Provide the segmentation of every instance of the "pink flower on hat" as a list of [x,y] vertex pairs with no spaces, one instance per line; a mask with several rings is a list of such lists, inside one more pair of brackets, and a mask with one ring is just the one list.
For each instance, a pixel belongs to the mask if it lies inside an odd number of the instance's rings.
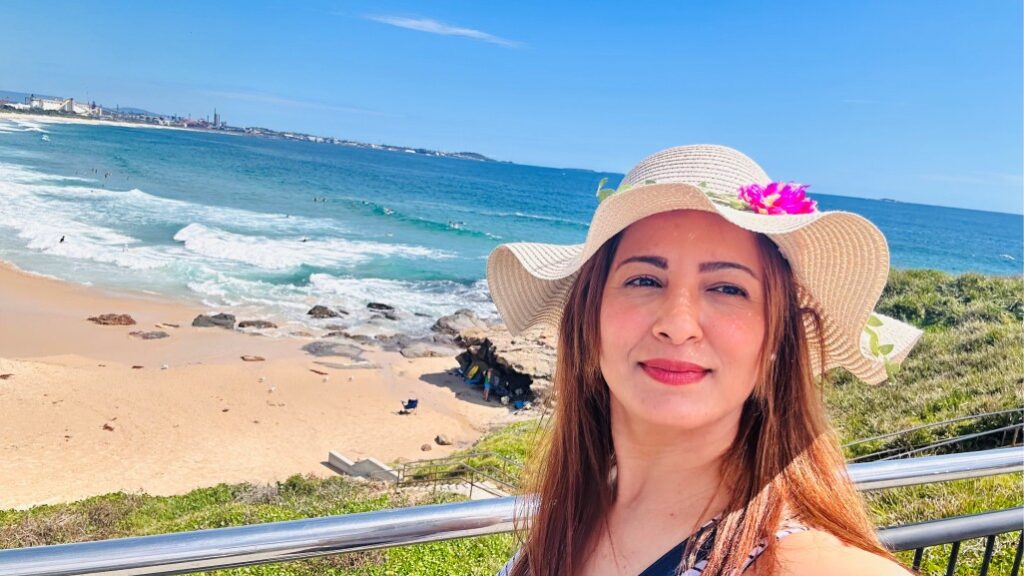
[[752,210],[760,214],[804,214],[816,212],[817,203],[806,196],[808,185],[792,183],[772,182],[764,187],[756,183],[739,187],[738,197],[749,205]]

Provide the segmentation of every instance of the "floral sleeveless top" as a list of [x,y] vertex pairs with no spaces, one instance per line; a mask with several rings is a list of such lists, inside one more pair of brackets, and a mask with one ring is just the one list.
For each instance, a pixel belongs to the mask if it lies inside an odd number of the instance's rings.
[[[671,549],[642,572],[638,576],[700,576],[708,562],[707,558],[714,540],[714,530],[718,518],[714,518],[703,525],[692,535]],[[683,553],[690,538],[700,538],[707,530],[712,530],[711,535],[704,543],[698,551],[696,558],[692,566],[679,567],[683,560]],[[784,523],[782,528],[775,532],[775,540],[778,541],[792,534],[807,531],[807,527],[794,523]],[[766,539],[757,545],[749,554],[740,571],[746,571],[765,550],[768,544]],[[499,572],[496,576],[510,576],[512,568],[522,554],[520,548]]]

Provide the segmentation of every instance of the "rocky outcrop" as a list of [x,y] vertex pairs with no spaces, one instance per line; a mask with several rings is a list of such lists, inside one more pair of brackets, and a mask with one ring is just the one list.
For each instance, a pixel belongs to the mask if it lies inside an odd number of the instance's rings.
[[486,337],[490,327],[471,310],[467,309],[460,309],[452,314],[439,318],[432,327],[433,331],[455,343],[466,346],[478,344]]
[[89,317],[88,320],[100,325],[117,325],[121,326],[130,325],[135,325],[136,321],[128,314],[120,314],[108,313],[93,317]]
[[192,321],[192,326],[197,327],[219,327],[229,329],[234,329],[236,321],[235,315],[223,313],[219,313],[214,315],[199,315]]
[[458,358],[465,371],[474,364],[478,364],[478,369],[496,368],[506,391],[510,399],[528,401],[532,398],[548,406],[553,399],[553,381],[556,359],[553,335],[539,330],[513,337],[503,325],[490,326],[485,333],[477,326],[469,327],[458,336],[458,340],[466,342],[480,337],[482,333],[487,334],[481,340],[468,346],[465,353]]

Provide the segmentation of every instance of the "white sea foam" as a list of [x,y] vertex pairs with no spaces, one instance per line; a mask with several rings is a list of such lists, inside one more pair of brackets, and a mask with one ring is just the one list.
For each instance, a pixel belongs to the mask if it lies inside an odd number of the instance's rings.
[[296,268],[304,264],[325,267],[351,267],[379,257],[394,256],[398,257],[439,259],[454,257],[449,252],[416,246],[363,241],[353,241],[340,238],[314,239],[303,237],[289,237],[281,239],[274,239],[263,236],[245,235],[208,227],[198,223],[192,223],[177,232],[173,239],[182,243],[186,249],[210,258],[235,261],[270,270],[276,270]]
[[48,133],[43,127],[43,123],[37,121],[27,120],[19,118],[9,118],[11,119],[0,120],[0,132],[27,132]]
[[[137,189],[122,191],[99,188],[84,179],[70,179],[0,162],[0,231],[9,230],[14,234],[0,233],[0,245],[36,254],[98,264],[67,268],[81,281],[116,276],[120,282],[179,290],[188,289],[210,307],[229,308],[236,313],[269,318],[287,325],[312,323],[305,311],[319,302],[349,310],[351,314],[336,321],[351,326],[370,321],[375,313],[365,307],[369,301],[386,302],[400,312],[394,328],[411,333],[426,333],[436,317],[467,307],[486,317],[497,315],[483,281],[469,286],[450,281],[407,281],[353,278],[335,274],[314,274],[307,284],[274,283],[268,272],[293,269],[303,264],[339,270],[382,258],[425,259],[436,260],[456,257],[452,252],[418,246],[344,238],[341,226],[333,220],[295,217],[202,205],[158,197]],[[181,221],[192,222],[176,230],[176,244],[144,241],[133,235],[151,224],[181,226]]]

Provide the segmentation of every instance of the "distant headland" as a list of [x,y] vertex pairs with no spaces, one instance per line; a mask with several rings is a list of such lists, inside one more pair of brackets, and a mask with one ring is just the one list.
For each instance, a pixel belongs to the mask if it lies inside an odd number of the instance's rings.
[[94,102],[82,103],[68,97],[57,97],[0,90],[0,111],[57,117],[85,119],[120,124],[127,123],[253,136],[276,139],[294,140],[429,156],[492,162],[496,160],[475,152],[452,152],[397,145],[365,143],[346,139],[313,135],[290,131],[279,131],[261,127],[241,127],[229,125],[214,108],[213,117],[197,118],[160,114],[132,107],[105,107]]

